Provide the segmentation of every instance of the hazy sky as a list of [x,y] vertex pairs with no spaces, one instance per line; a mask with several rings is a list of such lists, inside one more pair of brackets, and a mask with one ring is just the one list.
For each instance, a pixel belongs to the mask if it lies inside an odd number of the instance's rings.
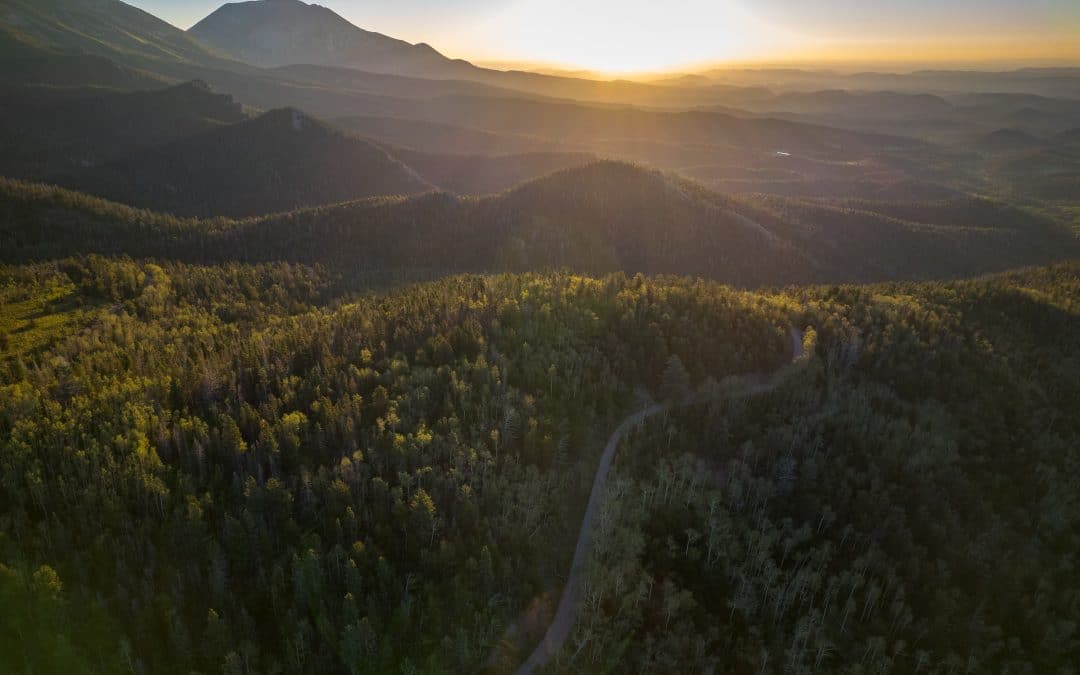
[[[983,61],[1000,64],[1028,62],[1080,61],[1080,0],[689,0],[378,0],[325,0],[319,1],[361,27],[415,42],[428,42],[447,55],[481,61],[519,61],[611,71],[640,71],[727,61],[826,61],[833,60],[935,62]],[[221,4],[220,0],[127,0],[185,29]]]

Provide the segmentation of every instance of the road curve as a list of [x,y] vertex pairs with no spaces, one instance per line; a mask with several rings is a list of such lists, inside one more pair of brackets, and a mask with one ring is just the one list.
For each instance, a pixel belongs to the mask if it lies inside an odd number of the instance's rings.
[[[662,403],[649,406],[630,415],[623,420],[611,435],[604,450],[596,473],[574,553],[571,569],[555,614],[544,637],[529,657],[516,671],[516,675],[531,675],[536,669],[545,665],[561,649],[573,627],[580,598],[581,579],[591,543],[593,525],[606,481],[617,447],[624,436],[632,429],[643,424],[645,420],[672,407],[671,403]],[[779,385],[782,379],[778,371],[769,375],[752,374],[734,377],[741,386],[746,394],[757,395],[771,391]],[[803,332],[793,327],[789,331],[792,342],[792,361],[798,361],[803,355]],[[695,396],[688,399],[683,405],[689,405],[702,402],[702,396]]]

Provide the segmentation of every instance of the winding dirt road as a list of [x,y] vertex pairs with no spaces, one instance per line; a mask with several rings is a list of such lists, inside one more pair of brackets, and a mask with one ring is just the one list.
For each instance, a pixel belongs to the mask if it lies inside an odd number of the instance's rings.
[[[608,474],[617,448],[622,439],[630,430],[643,424],[647,419],[673,407],[670,403],[655,404],[631,414],[623,420],[611,435],[604,450],[596,473],[575,550],[569,576],[555,614],[544,637],[529,657],[516,671],[517,675],[529,675],[546,664],[562,648],[574,624],[580,599],[581,579],[591,544],[593,526]],[[752,374],[725,378],[725,383],[734,380],[733,385],[747,395],[759,395],[774,390],[783,380],[782,369],[770,374]],[[792,342],[792,362],[797,361],[803,357],[803,332],[793,327],[789,331]],[[688,399],[680,405],[691,405],[705,401],[707,396],[697,395]]]

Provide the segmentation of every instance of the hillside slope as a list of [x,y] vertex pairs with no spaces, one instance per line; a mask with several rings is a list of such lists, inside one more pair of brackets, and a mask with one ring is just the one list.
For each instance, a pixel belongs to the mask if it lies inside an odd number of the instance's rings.
[[1042,215],[996,201],[963,196],[937,201],[913,202],[868,201],[828,201],[757,196],[744,198],[745,203],[754,206],[764,224],[814,259],[828,261],[831,268],[846,270],[846,280],[928,279],[962,277],[1053,261],[1080,255],[1080,240],[1062,224]]
[[328,8],[295,0],[255,0],[225,4],[189,29],[188,34],[202,42],[251,64],[268,67],[302,64],[350,67],[365,71],[434,77],[447,77],[469,71],[473,67],[465,62],[448,59],[427,45],[415,45],[355,26]]
[[216,68],[242,68],[241,64],[216,53],[184,32],[148,13],[118,0],[0,0],[0,27],[10,38],[39,47],[81,52],[107,58],[124,65],[171,71],[193,66]]
[[[1080,459],[1080,361],[1073,355],[1080,330],[1080,265],[1073,263],[965,281],[790,289],[780,297],[796,306],[794,325],[808,325],[806,359],[787,371],[778,391],[751,396],[735,387],[740,378],[725,379],[707,403],[659,414],[624,441],[605,496],[605,516],[583,568],[588,597],[612,598],[610,602],[584,602],[566,645],[547,672],[572,673],[603,667],[619,673],[654,669],[658,656],[677,672],[946,672],[956,670],[1053,672],[1069,662],[1080,630],[1052,619],[1080,601],[1080,592],[1063,560],[1075,560],[1080,542],[1073,532],[1080,521],[1070,466]],[[526,657],[509,658],[502,642],[502,657],[488,673],[510,673]],[[666,378],[687,389],[687,376]],[[1039,617],[1059,628],[1052,637]]]
[[[1055,261],[1080,255],[1077,238],[1052,221],[993,203],[965,209],[960,202],[909,208],[887,207],[880,213],[869,210],[873,205],[853,203],[846,207],[794,200],[733,198],[713,193],[685,180],[623,163],[598,162],[561,171],[523,184],[504,193],[480,198],[461,198],[443,193],[363,200],[243,220],[176,220],[55,188],[6,181],[0,201],[0,255],[5,260],[45,259],[92,252],[161,257],[195,262],[286,261],[326,265],[351,277],[422,278],[457,272],[566,268],[592,273],[618,271],[701,276],[743,286],[950,277]],[[963,224],[949,222],[966,211],[968,218]]]
[[564,151],[573,150],[581,147],[521,134],[501,134],[485,131],[479,129],[398,117],[378,116],[350,116],[331,120],[335,125],[365,137],[396,146],[431,153],[470,155],[482,154],[495,155],[519,153]]
[[249,216],[377,195],[419,193],[433,188],[411,170],[371,143],[342,135],[294,109],[280,109],[250,120],[184,139],[93,168],[57,178],[55,182],[100,196],[181,215]]
[[203,82],[192,82],[165,89],[105,95],[50,96],[40,91],[26,88],[5,89],[0,104],[0,174],[19,178],[41,178],[86,167],[91,167],[143,150],[246,120],[245,111],[230,96],[213,93]]
[[500,192],[558,170],[589,163],[596,160],[596,156],[585,153],[531,152],[500,155],[458,154],[424,152],[400,147],[382,142],[376,142],[395,158],[412,168],[428,182],[446,191],[463,195],[485,195]]
[[842,158],[858,158],[868,151],[919,146],[917,141],[888,135],[853,132],[829,127],[767,118],[749,118],[705,111],[668,112],[643,109],[590,106],[575,103],[480,96],[442,96],[415,112],[428,120],[482,129],[489,132],[527,134],[543,138],[587,143],[592,147],[607,147],[625,152],[648,142],[665,143],[677,146],[702,144],[715,153],[718,149],[747,148],[771,154],[776,151]]
[[161,215],[148,219],[144,212],[54,188],[7,182],[2,225],[6,259],[53,257],[78,252],[127,253],[199,261],[290,261],[322,264],[354,274],[426,275],[481,270],[528,270],[566,267],[591,272],[626,271],[699,275],[741,285],[785,283],[818,275],[817,268],[781,240],[733,213],[725,199],[661,174],[621,163],[599,162],[538,178],[502,194],[481,198],[459,198],[441,192],[410,198],[377,198],[238,221],[181,221]]
[[[1071,664],[1080,628],[1066,619],[1080,600],[1072,565],[1080,551],[1075,467],[1080,460],[1079,264],[1066,264],[961,282],[819,287],[753,294],[702,281],[617,274],[595,279],[565,273],[453,277],[383,293],[342,296],[327,269],[285,264],[207,266],[83,255],[42,264],[0,267],[0,490],[8,535],[0,540],[0,671],[57,673],[326,672],[511,673],[520,662],[504,629],[524,612],[536,615],[561,587],[606,432],[642,405],[640,391],[672,400],[698,391],[706,403],[656,416],[622,440],[583,571],[590,591],[613,601],[584,603],[556,673],[653,671],[662,653],[663,672],[761,672],[780,662],[803,671],[1054,672]],[[753,398],[731,386],[790,362],[790,326],[804,326],[804,356]]]
[[0,18],[0,55],[3,59],[6,67],[0,70],[0,85],[40,86],[52,89],[94,87],[112,91],[159,88],[166,84],[165,80],[148,72],[122,65],[102,56],[65,49],[59,49],[43,46],[27,35],[19,33],[13,26],[5,25]]

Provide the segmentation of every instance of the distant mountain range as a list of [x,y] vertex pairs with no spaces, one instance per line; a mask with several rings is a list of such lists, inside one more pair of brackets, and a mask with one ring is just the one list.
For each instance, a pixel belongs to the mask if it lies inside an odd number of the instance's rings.
[[527,153],[495,156],[434,153],[417,151],[347,135],[294,109],[278,109],[238,123],[219,127],[161,145],[150,144],[144,149],[120,158],[49,177],[52,182],[104,198],[184,216],[216,216],[249,217],[382,195],[407,195],[437,190],[466,195],[493,194],[559,169],[584,164],[596,158],[584,153]]
[[[555,99],[676,109],[722,106],[761,114],[810,116],[794,120],[821,123],[854,120],[861,129],[890,132],[903,117],[934,118],[941,112],[952,125],[954,109],[926,92],[1003,90],[1080,97],[1080,71],[1066,69],[1004,73],[937,73],[840,75],[833,73],[792,70],[727,70],[650,82],[591,80],[572,73],[546,73],[493,70],[446,57],[428,45],[410,43],[357,27],[328,9],[294,0],[260,0],[224,5],[186,32],[118,0],[0,0],[0,53],[9,67],[0,72],[0,83],[72,86],[81,83],[129,89],[200,79],[249,105],[266,109],[295,105],[316,116],[382,115],[395,105],[388,97],[421,98],[437,94],[476,95]],[[1035,131],[1058,132],[1075,125],[1068,116],[1076,114],[1075,102],[1041,100],[1027,102],[1029,123],[1042,125]],[[883,89],[915,95],[897,95],[883,90],[856,97],[843,92],[818,92],[814,89]],[[795,91],[776,95],[770,88],[791,86]],[[875,125],[866,118],[883,115],[884,123]],[[996,127],[1022,124],[1002,118]]]
[[[447,58],[428,45],[415,45],[357,27],[325,8],[292,0],[260,0],[223,6],[187,32],[118,0],[0,0],[0,55],[20,58],[20,67],[48,77],[26,78],[11,72],[0,72],[0,83],[71,81],[70,71],[86,71],[86,56],[98,61],[95,84],[133,87],[140,78],[173,81],[200,79],[237,95],[246,103],[265,108],[298,105],[316,114],[337,116],[372,112],[353,109],[359,91],[372,95],[371,73],[458,82],[456,93],[474,93],[478,83],[502,89],[504,95],[556,97],[607,103],[637,103],[662,106],[714,104],[743,88],[719,85],[681,88],[626,81],[606,82],[566,76],[480,68],[464,61]],[[108,72],[101,58],[125,69],[122,73]],[[343,69],[352,70],[354,82],[345,83]],[[283,70],[264,66],[309,66]]]
[[[294,0],[263,0],[223,6],[186,33],[118,0],[0,0],[0,54],[11,67],[0,69],[0,175],[53,182],[78,191],[177,216],[246,218],[268,223],[298,222],[336,236],[365,231],[393,251],[393,236],[418,237],[401,259],[465,270],[570,265],[597,272],[618,269],[705,275],[744,284],[843,279],[860,280],[971,273],[1054,259],[1074,242],[1060,233],[1080,192],[1079,101],[1023,93],[917,90],[898,85],[895,91],[768,89],[759,85],[770,80],[911,83],[965,80],[958,74],[846,77],[789,71],[729,74],[729,84],[717,84],[720,73],[651,82],[600,82],[559,75],[488,70],[355,26],[328,9]],[[1024,207],[960,208],[948,213],[971,220],[889,214],[890,202],[963,205],[975,193]],[[999,81],[1068,83],[1077,79],[1071,71],[1015,72]],[[702,185],[621,163],[593,163],[599,158],[628,161],[702,181]],[[352,250],[347,246],[296,259],[314,262]],[[295,235],[273,228],[266,233],[296,243]],[[973,84],[994,81],[989,75],[973,74]]]
[[256,117],[228,95],[215,93],[198,81],[157,90],[115,93],[87,90],[0,88],[0,175],[29,179],[46,179],[103,197],[181,215],[216,216],[250,216],[383,194],[408,194],[439,189],[461,194],[483,194],[498,192],[557,169],[596,159],[587,153],[547,152],[489,153],[421,150],[401,146],[372,134],[342,132],[295,109],[277,109]]
[[[354,136],[343,135],[293,107],[310,125],[303,134],[289,133],[288,114],[275,113],[259,124],[246,122],[250,113],[228,95],[219,94],[200,81],[165,89],[111,94],[98,90],[10,87],[0,109],[0,173],[23,179],[50,179],[93,194],[177,214],[250,216],[378,194],[406,194],[437,188],[460,194],[483,194],[502,191],[522,181],[599,156],[622,157],[673,168],[689,163],[696,174],[709,177],[708,162],[735,155],[752,170],[751,155],[770,161],[776,148],[806,156],[780,161],[785,170],[867,174],[872,166],[851,167],[851,161],[892,148],[919,148],[910,140],[775,120],[746,118],[704,111],[675,113],[485,96],[440,96],[424,101],[383,98],[384,116],[346,117],[337,125]],[[423,179],[417,184],[391,163],[378,170],[386,153]],[[390,86],[404,85],[396,76],[369,76],[376,83],[391,77]]]

